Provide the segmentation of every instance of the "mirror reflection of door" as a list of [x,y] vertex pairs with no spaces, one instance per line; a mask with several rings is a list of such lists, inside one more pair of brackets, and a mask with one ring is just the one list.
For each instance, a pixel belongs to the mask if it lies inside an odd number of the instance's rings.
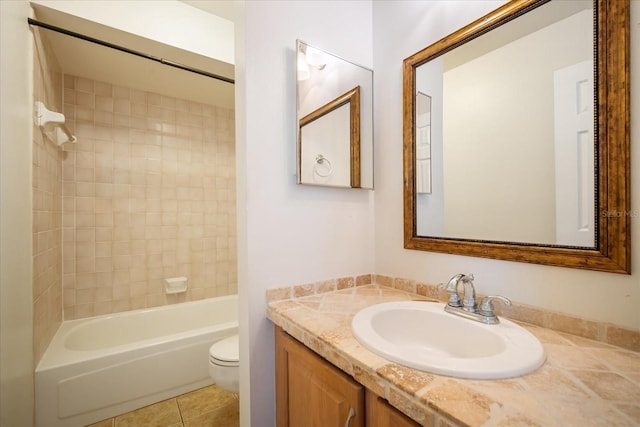
[[595,220],[594,216],[595,196],[593,189],[595,188],[594,139],[593,101],[594,97],[593,82],[593,61],[584,61],[555,71],[554,76],[554,123],[556,206],[556,244],[565,245],[592,246],[595,238]]
[[424,93],[418,91],[416,98],[416,192],[419,194],[431,194],[432,190],[431,185],[431,97]]

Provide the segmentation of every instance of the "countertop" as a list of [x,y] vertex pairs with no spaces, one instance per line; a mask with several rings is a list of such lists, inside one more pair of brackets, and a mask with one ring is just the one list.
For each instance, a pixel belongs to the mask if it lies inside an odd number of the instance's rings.
[[351,333],[351,320],[358,311],[370,305],[391,301],[430,299],[400,290],[373,284],[296,298],[268,302],[267,317],[295,338],[339,368],[367,388],[388,400],[390,404],[424,426],[556,426],[560,427],[615,426],[640,426],[640,353],[553,330],[517,322],[536,336],[544,346],[547,358],[543,366],[533,373],[516,378],[503,380],[467,380],[433,374],[401,366],[374,354],[359,344]]

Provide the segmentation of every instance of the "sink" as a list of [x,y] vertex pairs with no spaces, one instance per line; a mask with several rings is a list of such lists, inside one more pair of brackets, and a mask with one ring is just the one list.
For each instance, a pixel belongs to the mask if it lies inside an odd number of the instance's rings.
[[424,301],[398,301],[373,305],[358,312],[352,320],[352,331],[358,342],[371,351],[391,361],[423,371],[460,378],[481,379],[500,379],[520,376],[534,371],[545,362],[545,353],[543,347],[536,337],[520,326],[501,317],[499,325],[487,325],[444,312],[444,304]]

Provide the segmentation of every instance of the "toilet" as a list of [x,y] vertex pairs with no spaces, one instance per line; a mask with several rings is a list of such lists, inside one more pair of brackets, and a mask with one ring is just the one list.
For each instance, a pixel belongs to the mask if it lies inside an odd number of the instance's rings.
[[239,393],[239,347],[238,334],[228,337],[216,342],[210,347],[209,354],[209,372],[210,376],[219,387],[230,392]]

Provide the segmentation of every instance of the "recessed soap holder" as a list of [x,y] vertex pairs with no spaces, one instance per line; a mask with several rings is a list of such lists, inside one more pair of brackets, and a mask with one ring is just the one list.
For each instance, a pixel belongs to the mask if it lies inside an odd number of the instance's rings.
[[165,292],[168,294],[172,294],[186,292],[187,288],[187,277],[177,277],[173,278],[165,278]]

